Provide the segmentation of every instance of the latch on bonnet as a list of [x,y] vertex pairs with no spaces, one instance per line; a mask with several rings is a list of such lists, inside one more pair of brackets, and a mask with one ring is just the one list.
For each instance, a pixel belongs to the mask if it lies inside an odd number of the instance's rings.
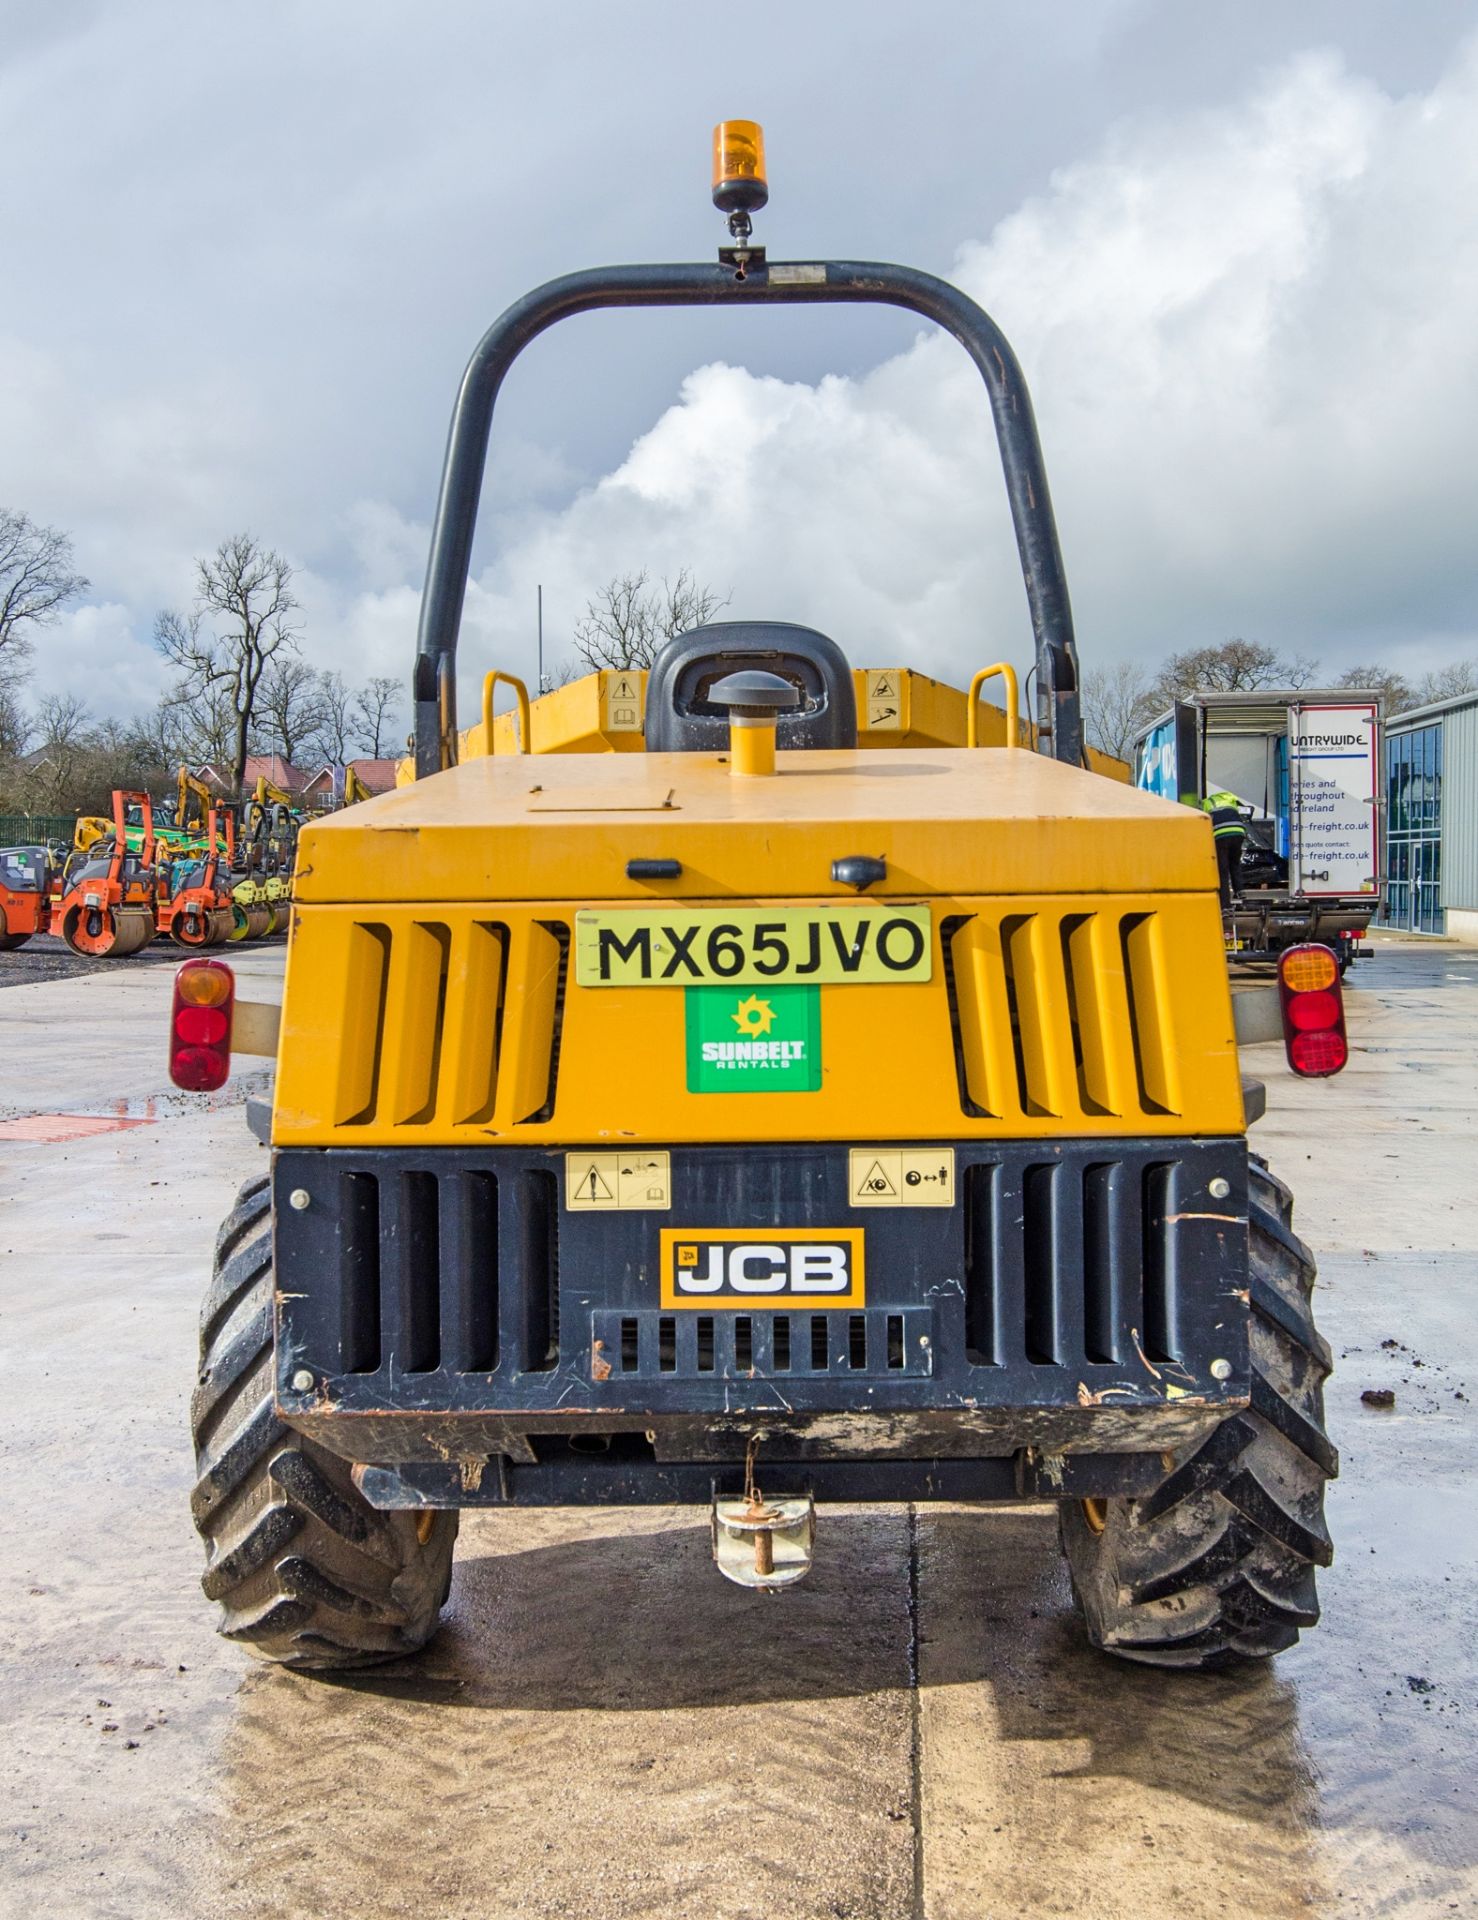
[[735,1584],[771,1593],[796,1583],[811,1569],[815,1531],[814,1499],[810,1494],[764,1498],[755,1480],[755,1458],[763,1432],[752,1434],[745,1455],[745,1493],[738,1497],[714,1497],[711,1524],[713,1556],[720,1572]]

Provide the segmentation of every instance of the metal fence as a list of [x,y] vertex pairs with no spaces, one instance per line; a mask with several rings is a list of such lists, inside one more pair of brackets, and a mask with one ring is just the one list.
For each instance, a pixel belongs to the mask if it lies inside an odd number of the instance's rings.
[[71,845],[75,826],[75,817],[71,815],[57,816],[0,813],[0,846],[29,845],[56,842]]

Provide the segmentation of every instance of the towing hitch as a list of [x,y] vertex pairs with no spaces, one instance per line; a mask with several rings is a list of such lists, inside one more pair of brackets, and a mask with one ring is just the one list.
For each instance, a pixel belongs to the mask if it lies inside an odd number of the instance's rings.
[[712,1512],[713,1556],[720,1572],[730,1581],[759,1591],[774,1592],[800,1581],[812,1566],[816,1511],[810,1493],[801,1496],[753,1500],[747,1497],[714,1498]]
[[745,1492],[739,1497],[713,1497],[711,1525],[712,1549],[716,1565],[725,1578],[754,1590],[770,1593],[799,1582],[812,1567],[815,1530],[814,1497],[809,1493],[765,1499],[755,1479],[755,1461],[763,1430],[751,1434],[745,1457]]

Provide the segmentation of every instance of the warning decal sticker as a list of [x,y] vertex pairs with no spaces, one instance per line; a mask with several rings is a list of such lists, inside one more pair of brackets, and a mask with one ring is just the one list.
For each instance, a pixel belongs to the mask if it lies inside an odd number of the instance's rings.
[[625,1154],[610,1153],[572,1152],[566,1155],[565,1206],[570,1211],[611,1210],[663,1210],[671,1208],[670,1153],[643,1149]]
[[901,689],[903,680],[902,669],[869,670],[865,676],[866,727],[871,731],[901,730],[903,726]]
[[849,1150],[849,1201],[853,1207],[952,1206],[955,1196],[955,1153],[953,1148],[900,1149],[863,1147]]
[[602,729],[608,733],[641,732],[643,727],[644,675],[634,670],[623,672],[603,672],[601,678]]

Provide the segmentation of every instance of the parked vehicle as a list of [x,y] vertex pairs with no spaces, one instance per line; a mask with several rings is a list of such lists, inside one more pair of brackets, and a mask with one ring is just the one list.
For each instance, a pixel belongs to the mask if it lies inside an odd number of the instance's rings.
[[1380,905],[1382,881],[1380,817],[1381,705],[1378,693],[1344,689],[1261,689],[1231,693],[1197,692],[1151,722],[1135,740],[1135,780],[1142,789],[1199,809],[1218,792],[1236,795],[1245,830],[1231,901],[1223,903],[1228,948],[1243,956],[1270,956],[1308,940],[1330,944],[1347,968]]

